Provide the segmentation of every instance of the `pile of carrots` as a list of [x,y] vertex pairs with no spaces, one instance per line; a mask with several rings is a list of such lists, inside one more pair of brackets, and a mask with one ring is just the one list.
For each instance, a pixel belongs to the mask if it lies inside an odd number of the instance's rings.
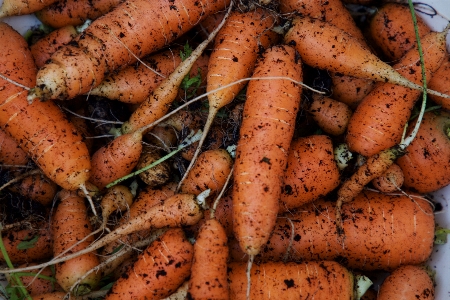
[[[435,237],[435,205],[427,195],[450,184],[450,94],[448,87],[450,57],[446,48],[447,31],[433,32],[414,12],[412,3],[338,0],[284,0],[272,1],[194,0],[51,1],[25,1],[5,0],[0,8],[0,17],[34,13],[47,28],[27,40],[0,19],[0,170],[1,180],[0,273],[7,275],[8,286],[0,292],[14,299],[434,299],[433,277],[424,265],[432,253]],[[362,288],[361,279],[371,278],[376,271],[391,272],[380,288]]]

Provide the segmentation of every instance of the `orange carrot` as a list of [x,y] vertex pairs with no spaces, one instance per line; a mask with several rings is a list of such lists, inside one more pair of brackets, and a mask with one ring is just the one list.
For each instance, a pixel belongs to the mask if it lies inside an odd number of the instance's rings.
[[102,214],[102,224],[106,225],[108,218],[114,211],[128,211],[133,202],[133,195],[128,187],[121,185],[117,185],[108,189],[108,190],[101,200]]
[[[64,190],[59,193],[60,202],[53,216],[52,225],[52,233],[54,241],[53,246],[53,255],[58,256],[64,252],[76,243],[79,243],[67,253],[65,255],[79,251],[85,248],[94,241],[94,236],[91,236],[82,242],[78,242],[88,236],[92,231],[91,225],[87,215],[87,209],[83,198],[79,197],[76,193]],[[90,252],[76,258],[68,260],[55,266],[56,271],[55,277],[59,285],[67,292],[77,281],[85,273],[99,264],[99,260],[97,256],[94,252]],[[75,295],[83,295],[95,289],[101,279],[100,274],[92,273],[81,281],[75,289]]]
[[[77,95],[87,93],[93,88],[102,82],[106,74],[124,66],[136,62],[137,58],[145,56],[163,47],[190,29],[203,18],[224,8],[229,4],[230,0],[217,0],[200,3],[182,0],[177,0],[173,2],[137,0],[139,1],[126,1],[120,4],[112,11],[95,21],[69,45],[62,48],[53,54],[51,62],[39,70],[35,87],[30,92],[27,98],[31,101],[37,98],[42,100],[51,99],[63,99],[72,98]],[[161,20],[168,20],[162,23]]]
[[[55,291],[55,288],[60,288],[56,282],[54,282],[54,275],[52,269],[49,267],[47,267],[42,270],[34,270],[30,271],[30,275],[24,276],[19,276],[22,282],[26,288],[30,296],[34,296]],[[30,263],[24,265],[18,266],[20,267],[36,265],[35,263]]]
[[219,221],[215,219],[209,219],[201,226],[194,245],[194,255],[191,270],[191,276],[189,282],[189,299],[230,299],[229,295],[227,277],[227,267],[228,253],[227,236],[223,227]]
[[[281,261],[338,260],[348,267],[363,270],[393,270],[401,265],[412,264],[419,264],[427,261],[433,250],[435,225],[433,210],[430,204],[421,197],[414,195],[410,198],[402,194],[391,195],[365,190],[350,203],[342,205],[342,215],[345,238],[341,237],[337,231],[335,221],[335,203],[322,200],[303,206],[297,210],[280,215],[269,241],[262,247],[260,256],[255,257],[255,262],[262,261]],[[246,261],[247,257],[230,243],[230,255],[233,260]]]
[[379,191],[387,193],[397,191],[402,187],[404,180],[404,175],[402,170],[399,165],[394,163],[379,177],[372,180],[372,185]]
[[31,14],[57,1],[57,0],[29,1],[19,1],[21,2],[10,0],[4,0],[1,5],[0,10],[0,19],[5,17],[23,15]]
[[[5,233],[2,233],[3,237],[3,241],[7,253],[12,263],[16,263],[18,264],[40,260],[50,258],[52,255],[52,249],[53,239],[50,231],[50,227],[48,223],[43,222],[39,223],[31,229],[27,228],[16,231],[9,231]],[[0,253],[0,261],[4,261],[4,256]]]
[[9,190],[18,193],[23,196],[31,200],[36,201],[46,206],[52,203],[57,192],[58,188],[56,184],[52,181],[46,177],[41,174],[34,174],[24,178],[20,182],[9,187]]
[[[440,66],[433,74],[428,85],[430,89],[438,91],[444,94],[450,94],[450,90],[448,84],[447,84],[450,80],[450,55],[448,55],[444,61]],[[429,95],[428,98],[437,104],[442,106],[442,108],[446,110],[450,110],[450,103],[449,99],[441,97],[434,95]]]
[[406,149],[407,153],[396,161],[401,168],[405,176],[404,183],[404,187],[423,193],[429,193],[444,187],[450,183],[450,168],[449,164],[450,156],[450,138],[449,134],[450,122],[450,114],[446,112],[426,112],[416,137]]
[[63,292],[55,292],[51,293],[47,293],[35,296],[32,297],[33,300],[64,300],[67,293]]
[[412,265],[406,265],[398,268],[391,273],[383,282],[380,287],[377,299],[382,300],[408,299],[429,300],[435,299],[433,282],[424,267]]
[[[408,5],[397,3],[386,3],[378,9],[372,18],[369,24],[368,34],[373,43],[373,46],[383,54],[389,61],[395,61],[399,59],[409,50],[415,47],[416,38],[414,28],[413,20]],[[431,30],[425,22],[419,16],[417,19],[417,26],[420,38],[432,32]]]
[[53,31],[44,37],[38,40],[37,42],[30,46],[30,50],[35,62],[37,67],[40,68],[48,61],[53,53],[58,49],[64,45],[68,44],[78,33],[75,27],[71,25],[69,25]]
[[4,130],[0,129],[0,163],[6,165],[26,165],[28,161],[28,157],[26,152],[22,150],[14,138],[7,134]]
[[322,130],[331,135],[341,135],[346,131],[349,120],[352,114],[352,111],[347,104],[319,94],[313,94],[313,101],[310,106],[309,111],[312,115],[314,119]]
[[[47,177],[62,187],[71,190],[77,189],[85,183],[89,177],[90,163],[88,150],[81,137],[72,124],[69,123],[57,105],[52,101],[43,102],[37,101],[30,106],[26,99],[26,90],[11,83],[2,78],[0,78],[0,127],[14,137],[24,151],[25,150]],[[35,86],[36,70],[32,56],[24,39],[8,25],[0,22],[0,38],[2,42],[0,48],[0,73],[26,87]]]
[[[284,79],[273,79],[269,80],[257,80],[249,82],[236,154],[234,170],[233,199],[233,221],[234,231],[243,251],[251,255],[257,254],[261,246],[265,244],[269,237],[276,220],[281,192],[282,178],[283,171],[286,165],[288,151],[294,131],[294,124],[300,101],[301,88],[291,81]],[[288,46],[276,46],[267,50],[254,70],[253,77],[282,76],[291,78],[296,81],[302,81],[302,70],[301,65],[296,56],[294,49]]]
[[217,149],[215,150],[208,150],[201,153],[190,172],[180,187],[180,191],[184,193],[191,193],[197,195],[208,189],[212,190],[210,196],[217,195],[222,189],[232,168],[233,162],[229,153],[223,149]]
[[[420,91],[386,83],[379,83],[377,87],[369,93],[355,111],[350,119],[347,132],[346,141],[351,151],[357,152],[365,156],[370,156],[395,145],[401,141],[404,127],[410,117],[412,109],[416,101],[419,97]],[[427,80],[432,77],[431,73],[438,69],[446,55],[445,34],[433,32],[421,39],[424,58],[426,65],[426,74]],[[421,66],[417,63],[419,56],[417,48],[413,48],[406,54],[403,57],[394,67],[399,73],[412,82],[421,83],[422,79]]]
[[324,196],[336,188],[340,183],[340,175],[338,167],[334,158],[332,141],[328,136],[322,135],[314,135],[300,138],[291,143],[287,161],[287,166],[284,172],[283,185],[280,201],[280,211],[285,211],[302,206],[304,204],[311,202]]
[[[161,82],[174,71],[177,66],[181,63],[182,59],[180,53],[184,49],[181,47],[175,47],[153,55],[145,57],[140,64],[126,67],[121,70],[106,77],[100,85],[90,91],[89,94],[105,97],[114,100],[118,100],[122,102],[135,104],[142,103]],[[205,53],[196,60],[191,69],[189,76],[194,77],[201,74],[202,81],[201,84],[205,85],[207,68],[209,57]]]
[[330,261],[294,263],[269,262],[253,266],[251,273],[251,288],[249,297],[246,298],[247,283],[246,276],[246,271],[247,265],[243,263],[229,263],[230,299],[321,299],[354,299],[354,281],[352,273],[338,263]]
[[137,298],[160,299],[168,296],[176,290],[189,276],[193,255],[193,246],[187,239],[182,229],[175,228],[168,231],[162,236],[150,245],[140,256],[129,272],[116,281],[106,296],[105,300],[122,299],[133,299]]

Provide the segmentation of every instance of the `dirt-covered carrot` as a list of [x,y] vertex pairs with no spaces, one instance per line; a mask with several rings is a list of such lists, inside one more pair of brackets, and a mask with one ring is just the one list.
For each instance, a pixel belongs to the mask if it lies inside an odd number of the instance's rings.
[[[33,228],[26,228],[2,233],[4,246],[12,263],[16,263],[18,264],[51,258],[52,254],[52,250],[53,240],[49,224],[45,222],[41,222],[33,225]],[[4,261],[3,254],[0,253],[0,261]]]
[[383,282],[380,287],[377,298],[379,300],[395,300],[406,299],[429,300],[435,299],[434,284],[428,273],[424,267],[415,265],[406,265],[398,268],[391,273]]
[[[450,94],[450,89],[447,83],[450,81],[450,55],[448,55],[444,61],[440,66],[433,74],[433,75],[429,82],[428,87],[433,90],[441,92],[445,94]],[[446,98],[441,97],[434,95],[429,95],[428,98],[437,104],[442,106],[443,109],[450,111],[450,100]]]
[[[293,20],[293,25],[285,35],[285,43],[292,44],[300,54],[304,63],[317,68],[339,73],[360,78],[365,78],[382,82],[387,82],[419,90],[423,90],[421,86],[410,81],[401,75],[392,67],[373,54],[352,36],[329,23],[307,17],[296,16]],[[442,94],[428,89],[428,93],[434,93],[442,96]]]
[[[0,78],[0,127],[14,137],[22,149],[27,152],[47,177],[65,189],[72,190],[80,188],[89,179],[90,161],[88,149],[82,140],[82,136],[78,133],[73,125],[69,123],[57,105],[52,101],[44,102],[37,101],[29,106],[26,98],[27,88],[35,85],[36,75],[36,67],[26,42],[22,36],[5,23],[0,23],[0,39],[3,41],[0,46],[0,73],[5,76]],[[6,77],[24,86],[21,87],[6,80]]]
[[193,246],[186,237],[182,229],[178,228],[174,228],[169,230],[162,236],[154,242],[143,252],[130,270],[118,280],[114,284],[106,296],[105,300],[122,299],[137,299],[141,298],[154,299],[160,299],[168,296],[176,290],[189,276],[193,257]]
[[313,101],[310,106],[309,111],[313,118],[317,123],[320,128],[325,132],[331,135],[341,135],[346,131],[348,123],[352,114],[352,111],[348,105],[340,101],[335,100],[331,98],[318,94],[313,94]]
[[206,190],[211,189],[211,195],[217,195],[222,189],[232,168],[233,161],[229,153],[223,149],[218,149],[214,150],[208,150],[201,153],[190,172],[180,187],[180,191],[184,193],[191,193],[197,195]]
[[280,211],[284,211],[296,208],[320,198],[326,195],[336,188],[340,183],[340,172],[333,155],[333,144],[330,138],[325,135],[313,135],[296,139],[291,144],[287,160],[287,165],[284,174],[282,186],[282,193],[280,199]]
[[251,284],[250,297],[246,297],[247,283],[246,264],[235,262],[229,264],[229,270],[228,275],[230,283],[230,299],[321,299],[355,299],[354,280],[353,274],[348,270],[336,262],[328,261],[322,261],[318,262],[291,263],[274,262],[270,262],[254,265],[251,271]]
[[[261,255],[255,258],[255,262],[276,260],[293,261],[328,260],[338,260],[348,267],[363,270],[393,270],[401,265],[412,264],[419,264],[427,261],[433,250],[435,227],[433,209],[429,202],[416,195],[406,196],[402,194],[390,195],[373,191],[365,190],[350,203],[342,205],[342,215],[345,238],[343,240],[337,231],[335,220],[335,203],[331,201],[318,200],[313,203],[303,206],[295,211],[280,215],[271,237],[267,244],[262,247]],[[242,251],[234,250],[230,252],[232,259],[247,261]]]
[[404,180],[404,175],[402,170],[398,164],[393,163],[381,176],[376,178],[371,181],[372,185],[378,190],[386,193],[398,191],[402,187]]
[[405,176],[404,185],[406,187],[422,193],[428,193],[442,188],[450,183],[450,167],[449,163],[450,159],[450,114],[444,111],[440,112],[426,112],[416,137],[406,149],[407,153],[396,161],[401,168]]
[[131,204],[132,205],[134,197],[129,188],[123,185],[117,185],[108,189],[105,195],[104,194],[101,200],[102,214],[102,224],[105,225],[107,221],[110,214],[116,211],[122,211],[124,212],[130,209]]
[[46,206],[52,203],[56,194],[58,190],[58,186],[52,181],[43,175],[41,174],[33,174],[24,178],[17,183],[9,187],[9,190],[18,193],[23,196],[31,200],[36,201]]
[[[34,296],[46,293],[50,293],[54,291],[58,288],[60,289],[59,285],[56,282],[52,268],[47,267],[42,270],[37,269],[33,270],[28,273],[24,273],[20,278],[23,284],[26,288],[30,296]],[[31,263],[27,264],[21,265],[19,267],[29,266],[36,265],[36,263]]]
[[[286,79],[252,80],[247,87],[247,98],[245,104],[236,155],[233,176],[233,221],[234,231],[243,251],[251,255],[256,255],[269,238],[276,220],[281,192],[283,171],[286,165],[289,148],[294,131],[295,118],[300,104],[301,87]],[[267,50],[256,67],[252,77],[282,76],[291,78],[297,82],[302,80],[302,68],[294,49],[288,46],[275,46]]]
[[[404,127],[411,115],[412,108],[420,96],[420,91],[410,89],[388,83],[379,83],[377,87],[366,96],[351,117],[348,126],[346,141],[351,151],[357,152],[365,156],[370,156],[395,145],[400,142],[403,132]],[[427,79],[432,78],[432,73],[438,69],[447,54],[445,40],[446,34],[433,32],[427,35],[421,39],[426,70],[426,75]],[[419,54],[416,47],[408,51],[394,67],[399,73],[412,82],[421,83],[422,79],[421,66],[416,63],[419,59]]]
[[216,219],[209,219],[201,226],[194,245],[194,255],[191,270],[191,274],[189,282],[189,299],[229,299],[229,294],[227,278],[227,268],[228,254],[227,235],[221,223]]
[[[106,77],[100,85],[90,91],[89,94],[105,97],[114,100],[118,100],[122,102],[135,104],[142,103],[161,82],[172,73],[181,62],[182,58],[180,54],[184,51],[182,47],[174,47],[164,51],[144,58],[141,63],[127,67]],[[200,85],[205,85],[207,68],[209,57],[207,54],[202,54],[195,62],[192,66],[189,75],[190,77],[201,76],[201,80]]]
[[57,51],[62,46],[67,44],[79,34],[77,30],[73,25],[68,25],[53,31],[30,46],[30,50],[32,54],[37,67],[39,68],[45,65],[45,64],[50,58],[53,53]]
[[47,6],[57,1],[58,0],[48,0],[36,1],[32,0],[28,1],[24,1],[4,0],[0,7],[0,19],[5,17],[23,15],[31,14],[38,11]]
[[94,20],[107,13],[120,3],[125,2],[122,0],[90,0],[92,1],[84,0],[60,0],[36,12],[36,15],[41,22],[54,28],[61,28],[68,25],[75,26],[82,25],[88,20]]
[[[94,236],[91,236],[80,243],[78,242],[88,236],[93,231],[88,217],[87,210],[84,199],[80,197],[74,192],[64,190],[59,193],[60,202],[53,216],[52,223],[52,233],[54,241],[53,246],[53,255],[58,256],[71,247],[73,247],[65,255],[85,249],[88,245],[94,241]],[[95,252],[90,252],[76,258],[68,260],[55,266],[55,277],[58,283],[65,291],[69,291],[78,279],[86,272],[99,264],[99,260]],[[95,289],[99,283],[101,278],[99,273],[93,273],[79,283],[75,290],[75,295],[83,295]],[[78,243],[75,247],[71,246]]]
[[203,18],[226,7],[230,1],[224,0],[214,0],[201,3],[183,0],[177,0],[173,2],[141,0],[137,1],[126,1],[117,6],[114,10],[96,20],[79,36],[71,44],[64,47],[54,53],[49,63],[39,70],[37,77],[36,86],[28,95],[28,99],[32,101],[37,98],[42,100],[51,99],[63,99],[72,98],[77,95],[86,93],[103,81],[105,75],[119,68],[137,61],[137,57],[143,57],[165,46],[190,29]]
[[[372,42],[372,46],[382,53],[387,60],[394,62],[399,59],[409,50],[415,47],[416,38],[414,28],[413,20],[408,5],[397,3],[386,3],[379,8],[371,19],[369,24],[368,33],[369,38]],[[430,28],[419,16],[417,19],[417,26],[420,38],[431,32]]]
[[39,295],[33,296],[32,299],[35,300],[64,300],[67,293],[63,292],[54,292],[52,293],[47,293]]
[[26,151],[22,150],[16,140],[9,135],[4,130],[0,129],[0,163],[6,166],[7,165],[13,166],[16,165],[26,165],[29,160]]

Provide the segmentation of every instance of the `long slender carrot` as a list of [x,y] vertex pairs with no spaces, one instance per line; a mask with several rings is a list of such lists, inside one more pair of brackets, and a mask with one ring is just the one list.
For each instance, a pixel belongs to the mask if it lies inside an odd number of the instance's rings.
[[[249,83],[247,90],[247,98],[244,109],[240,135],[236,151],[233,190],[233,221],[234,231],[243,251],[251,255],[257,254],[268,239],[275,223],[278,210],[278,203],[281,192],[282,174],[286,164],[288,151],[294,131],[294,124],[300,101],[301,87],[285,79],[275,80],[256,80]],[[288,46],[276,46],[266,51],[256,67],[253,75],[254,77],[277,76],[289,77],[298,82],[302,80],[302,68],[293,48]],[[262,92],[266,97],[261,97]]]
[[142,57],[161,48],[192,28],[203,18],[224,8],[229,4],[230,0],[217,0],[202,2],[195,2],[183,0],[167,1],[151,1],[140,0],[136,1],[126,1],[117,6],[114,10],[96,20],[79,36],[72,43],[55,52],[50,63],[41,68],[38,73],[35,87],[29,93],[28,98],[31,102],[36,98],[43,100],[50,99],[63,99],[72,98],[77,95],[87,93],[104,79],[105,75],[126,65],[136,62],[137,57]]

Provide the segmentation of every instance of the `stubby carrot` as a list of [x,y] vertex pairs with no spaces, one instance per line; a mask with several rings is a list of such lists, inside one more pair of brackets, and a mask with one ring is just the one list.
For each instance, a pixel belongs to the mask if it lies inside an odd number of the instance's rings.
[[[345,239],[338,233],[335,222],[335,203],[331,201],[317,200],[294,211],[285,213],[279,217],[270,239],[262,248],[260,256],[256,257],[254,261],[275,261],[279,260],[288,261],[337,260],[348,267],[363,270],[393,270],[402,265],[411,264],[419,264],[427,261],[433,250],[435,225],[433,209],[429,202],[416,195],[406,196],[402,194],[390,195],[368,190],[364,190],[351,203],[347,203],[342,206],[342,216]],[[247,260],[242,251],[236,251],[237,247],[231,247],[231,259],[242,260]]]
[[339,135],[344,134],[347,128],[348,123],[353,112],[347,104],[319,94],[315,94],[312,96],[313,100],[309,108],[309,112],[322,130],[331,135]]
[[168,296],[176,290],[187,278],[190,274],[190,270],[193,257],[193,246],[186,237],[182,229],[178,228],[174,228],[169,230],[162,236],[154,242],[143,252],[130,270],[115,282],[111,289],[105,297],[106,300],[121,299],[160,299]]
[[404,175],[402,170],[398,164],[393,163],[381,176],[376,178],[371,181],[372,185],[379,191],[387,193],[397,191],[402,187],[404,180]]
[[90,163],[89,152],[80,135],[72,124],[68,122],[61,110],[55,103],[50,101],[44,102],[37,101],[29,106],[26,97],[26,88],[34,86],[36,78],[36,67],[26,42],[21,35],[5,23],[0,23],[0,38],[2,42],[0,46],[0,73],[10,79],[23,85],[23,88],[7,81],[2,77],[0,83],[0,127],[14,137],[22,149],[27,152],[47,177],[65,189],[72,190],[80,188],[89,179]]
[[31,101],[37,98],[42,100],[51,99],[63,99],[72,98],[77,95],[86,93],[103,81],[105,75],[119,68],[137,61],[137,57],[143,57],[165,46],[190,29],[203,18],[226,7],[230,1],[224,0],[207,1],[201,3],[183,0],[175,0],[174,2],[137,0],[139,1],[126,1],[117,6],[114,10],[96,20],[79,36],[71,44],[64,47],[53,54],[50,62],[40,69],[37,76],[35,88],[30,91],[28,98]]
[[[346,141],[351,151],[357,152],[365,156],[370,156],[395,145],[401,141],[404,127],[411,115],[412,109],[420,95],[420,91],[411,89],[388,83],[379,83],[376,88],[369,93],[355,111],[350,119],[347,130]],[[446,34],[433,32],[421,39],[426,70],[427,82],[432,76],[432,72],[437,70],[447,54],[445,40]],[[401,74],[410,81],[420,84],[422,83],[422,77],[421,66],[417,63],[419,60],[419,54],[416,46],[409,51],[402,58],[394,67]]]
[[380,287],[377,298],[379,300],[413,299],[422,300],[430,300],[435,299],[434,283],[427,272],[424,267],[413,265],[406,265],[398,268],[391,273],[383,282]]
[[287,165],[283,175],[282,191],[280,199],[280,211],[285,211],[296,208],[320,198],[326,195],[339,186],[340,182],[340,173],[333,154],[333,144],[330,138],[325,135],[313,135],[296,139],[291,144],[287,160]]
[[[245,104],[236,153],[233,176],[233,223],[234,231],[243,251],[251,255],[256,255],[269,238],[276,220],[281,192],[281,188],[283,171],[286,165],[289,148],[294,133],[295,119],[300,103],[301,87],[290,80],[284,79],[252,80],[247,87],[247,98]],[[297,82],[302,80],[302,68],[294,49],[288,46],[275,46],[268,49],[256,66],[253,77],[258,78],[272,76],[282,76],[291,78]]]
[[223,227],[219,221],[215,219],[209,219],[201,226],[194,245],[194,255],[191,270],[188,293],[189,293],[189,299],[229,299],[229,294],[227,278],[227,271],[228,251],[227,236]]
[[[53,255],[58,256],[66,251],[65,255],[85,249],[88,245],[94,241],[94,236],[91,236],[80,243],[78,242],[86,237],[93,231],[87,213],[87,209],[83,198],[79,197],[76,193],[64,190],[59,193],[60,202],[53,216],[52,223],[52,233],[54,241],[53,246]],[[78,257],[66,261],[62,263],[56,264],[55,269],[56,270],[55,277],[58,283],[67,293],[82,275],[99,264],[99,260],[95,252],[90,252]],[[94,272],[80,282],[75,290],[75,295],[83,295],[95,289],[99,283],[101,278],[99,273]],[[72,249],[66,252],[71,246]],[[72,248],[77,242],[78,244]]]
[[416,137],[406,149],[407,153],[396,161],[404,173],[404,186],[410,189],[423,193],[427,193],[432,192],[444,187],[450,183],[450,137],[449,133],[450,123],[450,113],[442,111],[437,113],[429,112],[425,113],[424,117]]
[[247,265],[243,263],[229,263],[230,299],[306,299],[355,299],[354,282],[354,278],[352,273],[344,267],[335,262],[329,261],[321,261],[319,262],[290,263],[274,262],[270,262],[254,265],[251,271],[251,283],[249,296],[246,297],[247,285],[246,271]]

